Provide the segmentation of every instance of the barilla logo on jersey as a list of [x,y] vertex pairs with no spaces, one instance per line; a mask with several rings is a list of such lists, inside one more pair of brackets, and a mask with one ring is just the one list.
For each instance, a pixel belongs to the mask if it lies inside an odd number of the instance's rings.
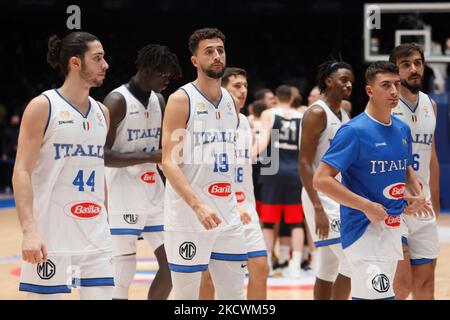
[[140,178],[141,178],[141,182],[142,181],[145,183],[152,184],[156,182],[156,173],[154,172],[147,172],[143,174],[142,174]]
[[385,219],[385,223],[387,226],[395,228],[395,227],[399,227],[401,223],[401,215],[387,215],[389,216]]
[[237,200],[238,203],[241,203],[245,201],[245,193],[243,192],[235,192],[235,193]]
[[394,183],[384,188],[383,193],[383,194],[386,198],[395,200],[402,199],[405,191],[405,183]]
[[229,183],[216,183],[214,184],[209,186],[208,191],[211,195],[219,197],[228,197],[231,193],[231,184]]
[[94,218],[100,214],[101,210],[101,206],[93,202],[85,201],[87,202],[81,202],[73,204],[69,204],[70,208],[70,213],[75,217],[81,219],[89,219]]

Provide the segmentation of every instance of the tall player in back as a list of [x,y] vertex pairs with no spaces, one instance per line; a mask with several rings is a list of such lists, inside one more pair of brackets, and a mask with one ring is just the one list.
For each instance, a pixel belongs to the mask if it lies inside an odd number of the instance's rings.
[[148,292],[148,299],[167,299],[171,289],[171,280],[163,240],[163,221],[164,183],[156,164],[161,162],[162,153],[160,146],[161,130],[164,100],[160,92],[166,88],[170,81],[181,76],[181,72],[176,55],[165,46],[150,44],[140,49],[136,60],[137,72],[127,83],[115,89],[105,98],[104,103],[110,112],[111,122],[105,148],[105,160],[108,189],[108,207],[113,246],[115,277],[115,286],[112,299],[127,299],[129,289],[136,270],[136,239],[141,235],[149,244],[157,259],[159,268]]
[[209,269],[219,299],[243,299],[244,273],[247,256],[244,231],[237,208],[237,202],[234,192],[234,178],[236,158],[235,146],[238,117],[236,104],[231,94],[221,86],[221,78],[226,67],[225,38],[222,32],[214,28],[203,28],[195,31],[189,38],[189,49],[192,54],[191,61],[197,70],[197,79],[183,86],[168,98],[163,125],[163,156],[162,161],[164,173],[167,178],[165,198],[165,246],[172,277],[174,299],[198,299],[202,271]]
[[404,233],[402,239],[404,248],[404,259],[399,262],[395,283],[396,295],[398,299],[406,299],[411,291],[413,299],[434,299],[434,278],[436,262],[439,252],[439,243],[436,219],[440,212],[439,193],[439,164],[436,152],[434,135],[437,111],[436,103],[427,95],[420,91],[423,77],[425,63],[423,50],[417,45],[413,43],[404,43],[391,50],[390,61],[398,66],[401,82],[399,103],[397,107],[393,109],[392,114],[408,124],[411,130],[413,151],[413,162],[412,166],[421,182],[426,199],[431,202],[435,215],[430,217],[423,217],[419,215],[403,217],[404,227]]
[[313,262],[316,267],[316,279],[314,289],[314,299],[318,300],[341,299],[348,299],[350,291],[350,270],[340,245],[340,217],[339,204],[324,194],[315,190],[312,184],[313,175],[340,126],[349,121],[349,116],[341,107],[343,98],[350,96],[354,79],[351,66],[347,63],[330,60],[323,63],[318,68],[317,81],[321,97],[310,106],[304,114],[302,123],[301,148],[299,163],[299,171],[303,184],[302,199],[305,216],[311,235],[318,250],[316,254],[317,263]]
[[100,103],[89,97],[90,88],[101,86],[108,66],[104,58],[104,51],[98,38],[86,32],[74,32],[67,35],[61,40],[55,36],[50,37],[47,59],[51,66],[59,69],[65,78],[63,85],[57,89],[45,91],[29,103],[25,110],[19,136],[18,149],[13,178],[17,208],[23,233],[22,252],[22,269],[19,290],[29,292],[28,299],[58,299],[61,293],[71,293],[72,282],[80,287],[80,299],[111,299],[113,282],[113,271],[111,263],[111,242],[104,203],[105,193],[103,150],[108,129],[109,116],[106,108]]

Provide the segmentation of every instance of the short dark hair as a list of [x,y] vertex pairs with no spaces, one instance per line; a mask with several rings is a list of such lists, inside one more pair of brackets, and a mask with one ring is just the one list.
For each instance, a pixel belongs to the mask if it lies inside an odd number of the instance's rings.
[[231,77],[240,75],[246,78],[247,78],[247,73],[244,69],[235,67],[229,67],[227,68],[226,68],[222,77],[221,83],[223,87],[224,86],[228,85],[230,78]]
[[288,101],[292,98],[292,94],[293,95],[291,86],[286,85],[282,85],[276,88],[276,96],[280,102],[290,102]]
[[170,74],[170,79],[177,79],[181,78],[182,72],[178,60],[177,56],[172,52],[171,52],[167,46],[156,44],[149,44],[142,48],[138,51],[137,58],[135,62],[138,70],[141,70],[149,66],[152,70]]
[[225,43],[225,36],[219,29],[215,28],[203,28],[194,31],[189,38],[188,45],[191,54],[193,54],[197,51],[199,43],[201,40],[218,38],[222,40],[223,43]]
[[386,61],[375,61],[369,65],[365,73],[365,76],[366,84],[368,84],[374,79],[377,74],[384,73],[389,73],[396,74],[400,73],[398,68],[394,63]]
[[267,105],[265,104],[264,100],[260,99],[253,101],[253,112],[254,116],[258,117],[258,119],[261,115],[263,111],[267,109]]
[[421,58],[425,63],[424,53],[423,49],[416,43],[403,43],[394,48],[391,52],[389,57],[389,61],[395,64],[397,64],[397,60],[401,58],[406,57],[414,53],[414,52],[418,52],[421,56]]
[[87,32],[75,32],[68,33],[62,40],[57,35],[53,35],[49,38],[48,43],[47,61],[52,68],[59,70],[65,78],[69,72],[68,63],[70,58],[74,56],[79,57],[83,62],[85,53],[88,49],[88,43],[94,41],[100,41],[97,37]]
[[267,88],[263,88],[258,90],[257,90],[254,95],[254,100],[257,100],[264,99],[264,98],[267,92],[268,93],[272,93],[272,90],[271,90]]
[[318,66],[317,77],[317,85],[319,89],[320,93],[321,93],[325,92],[327,88],[326,83],[327,78],[329,77],[335,72],[339,69],[343,68],[352,71],[352,69],[351,65],[342,61],[330,60],[323,63]]

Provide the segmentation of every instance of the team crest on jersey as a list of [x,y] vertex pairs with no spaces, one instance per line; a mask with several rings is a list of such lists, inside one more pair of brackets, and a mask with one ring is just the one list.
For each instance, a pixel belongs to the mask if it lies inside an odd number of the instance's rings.
[[228,114],[232,114],[232,110],[233,110],[230,102],[229,101],[226,105],[227,111]]
[[73,218],[78,219],[85,220],[95,218],[100,214],[102,208],[99,204],[89,201],[85,201],[81,202],[74,202],[67,204],[64,208],[64,212],[69,216]]
[[73,124],[74,122],[74,120],[70,120],[70,112],[68,111],[61,111],[59,114],[60,121],[59,119],[58,124],[58,125],[67,124]]
[[49,259],[47,261],[40,263],[37,264],[37,266],[36,270],[39,277],[44,280],[48,280],[52,278],[55,275],[56,271],[56,267],[54,263]]
[[135,104],[130,104],[130,115],[139,114],[138,106]]
[[430,112],[428,108],[430,107],[426,106],[423,106],[423,110],[425,114],[425,117],[429,118],[430,116]]
[[195,105],[197,115],[208,114],[207,108],[206,107],[204,103],[202,102],[200,102],[196,104],[196,107]]
[[124,214],[123,217],[125,221],[129,224],[137,224],[138,220],[138,215],[136,214]]

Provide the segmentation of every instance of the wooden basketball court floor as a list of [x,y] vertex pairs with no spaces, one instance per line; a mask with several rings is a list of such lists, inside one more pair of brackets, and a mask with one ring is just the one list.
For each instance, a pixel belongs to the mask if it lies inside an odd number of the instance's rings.
[[[27,294],[18,291],[20,268],[20,257],[22,236],[16,211],[13,209],[0,209],[0,300],[13,299],[25,299]],[[450,215],[442,215],[439,219],[439,229],[441,245],[440,250],[436,273],[436,286],[435,295],[437,299],[450,299]],[[297,281],[281,277],[270,278],[268,282],[268,299],[297,300],[308,300],[312,299],[312,291],[314,279],[311,275]],[[130,289],[130,299],[137,300],[142,300],[146,298],[148,288],[157,266],[150,249],[144,241],[138,241],[138,265],[135,280]],[[75,289],[71,295],[63,295],[63,299],[79,299]]]

